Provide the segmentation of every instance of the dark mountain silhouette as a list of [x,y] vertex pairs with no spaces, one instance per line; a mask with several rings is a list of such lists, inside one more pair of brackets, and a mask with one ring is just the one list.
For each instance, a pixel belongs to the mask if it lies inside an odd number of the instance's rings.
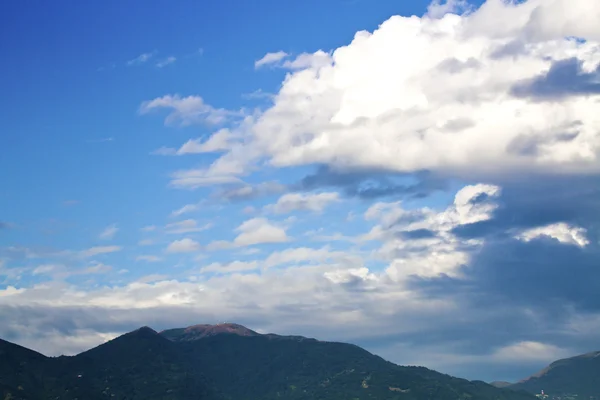
[[514,389],[525,390],[532,393],[540,393],[541,389],[547,394],[553,396],[559,396],[567,394],[577,394],[579,398],[600,397],[600,352],[593,352],[560,360],[554,362],[536,374],[517,383],[509,386],[509,388]]
[[203,376],[186,358],[177,345],[161,336],[150,328],[141,328],[73,357],[65,357],[49,358],[8,342],[0,343],[0,388],[3,398],[15,400],[52,399],[78,400],[115,399],[141,400],[156,399],[174,400],[185,399],[215,399],[220,398],[211,386],[207,384]]
[[404,367],[396,365],[351,344],[327,342],[296,336],[263,335],[237,324],[198,325],[187,328],[167,330],[160,333],[146,327],[134,331],[73,357],[50,358],[8,342],[0,343],[0,400],[35,400],[39,399],[84,400],[109,399],[119,400],[188,399],[222,400],[319,399],[324,400],[351,399],[522,400],[536,399],[527,393],[496,388],[483,382],[471,382],[446,375],[421,367]]

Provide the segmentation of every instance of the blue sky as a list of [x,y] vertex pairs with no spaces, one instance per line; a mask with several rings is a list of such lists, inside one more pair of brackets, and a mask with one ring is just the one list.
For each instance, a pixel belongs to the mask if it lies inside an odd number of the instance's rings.
[[[577,0],[561,11],[562,0],[549,5],[537,0],[514,3],[451,1],[447,2],[362,0],[226,2],[147,2],[144,7],[118,2],[4,2],[0,7],[0,86],[4,91],[0,121],[0,314],[14,322],[0,329],[0,336],[51,354],[76,352],[143,324],[160,328],[234,320],[255,329],[355,342],[397,363],[420,364],[465,377],[491,380],[521,378],[556,358],[600,347],[591,333],[600,319],[592,279],[574,280],[569,268],[591,279],[598,254],[597,194],[600,121],[597,116],[600,32],[593,20],[600,7]],[[541,281],[547,291],[529,290]]]

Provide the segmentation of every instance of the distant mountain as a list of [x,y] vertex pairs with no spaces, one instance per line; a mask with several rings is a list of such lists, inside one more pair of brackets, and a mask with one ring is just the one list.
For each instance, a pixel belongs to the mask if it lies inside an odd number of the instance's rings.
[[544,369],[536,374],[513,385],[508,387],[512,389],[525,390],[532,393],[539,393],[542,389],[547,394],[553,396],[558,396],[568,394],[577,394],[579,399],[593,397],[600,398],[600,352],[593,352],[569,358],[560,360],[554,362]]
[[536,400],[532,395],[493,387],[483,382],[471,382],[446,375],[421,367],[404,367],[393,364],[354,345],[320,341],[297,336],[263,335],[237,324],[197,325],[186,328],[166,330],[159,334],[150,328],[144,327],[73,357],[50,358],[8,342],[0,341],[0,399],[23,400],[51,399],[72,400],[93,400],[100,399],[123,400],[241,400],[310,399],[331,400],[346,399],[443,400]]

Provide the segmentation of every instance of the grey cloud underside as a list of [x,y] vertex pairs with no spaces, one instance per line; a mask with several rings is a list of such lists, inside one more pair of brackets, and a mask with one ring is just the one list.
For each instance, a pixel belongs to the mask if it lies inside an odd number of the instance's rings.
[[512,94],[517,97],[526,97],[541,100],[549,100],[558,99],[570,96],[595,95],[600,94],[600,65],[597,66],[593,72],[585,72],[582,67],[583,62],[576,58],[569,58],[569,59],[554,61],[547,72],[529,81],[518,83],[512,90]]
[[[476,304],[495,307],[499,304],[511,305],[516,309],[523,307],[532,307],[541,315],[545,315],[559,326],[560,322],[571,316],[573,311],[585,313],[600,313],[600,299],[597,295],[600,289],[600,270],[597,263],[600,258],[600,178],[593,177],[569,177],[526,180],[520,184],[505,185],[500,200],[500,206],[489,220],[461,226],[454,229],[454,233],[463,239],[485,238],[485,243],[479,251],[473,253],[469,265],[464,268],[465,279],[445,277],[413,280],[414,286],[431,296],[448,297],[459,296],[472,306]],[[561,243],[555,239],[544,236],[525,242],[514,238],[515,233],[520,230],[552,224],[564,222],[584,228],[590,243],[584,247]]]
[[600,177],[595,175],[589,176],[537,176],[533,175],[520,178],[515,178],[515,182],[498,182],[503,187],[499,206],[495,211],[492,219],[458,227],[453,232],[464,238],[483,237],[497,235],[503,236],[512,229],[521,229],[561,222],[571,223],[588,229],[588,235],[596,235],[600,218]]
[[404,174],[386,171],[362,169],[346,170],[335,170],[328,166],[320,166],[314,173],[306,176],[299,182],[292,186],[292,190],[312,190],[322,188],[339,188],[347,197],[356,197],[364,199],[374,199],[383,197],[394,196],[412,198],[421,198],[426,197],[435,192],[447,190],[449,182],[445,179],[427,171],[422,171]]

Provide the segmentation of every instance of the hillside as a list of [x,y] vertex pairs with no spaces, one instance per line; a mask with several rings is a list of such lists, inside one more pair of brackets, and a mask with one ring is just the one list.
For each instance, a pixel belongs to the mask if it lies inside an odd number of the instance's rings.
[[198,367],[230,399],[329,399],[499,399],[529,399],[529,396],[495,388],[482,382],[472,382],[447,376],[425,368],[397,366],[356,346],[343,343],[324,342],[298,336],[281,336],[273,334],[262,335],[241,326],[233,324],[222,324],[215,326],[200,325],[182,329],[163,331],[162,335],[179,344]]
[[578,394],[579,398],[592,396],[596,397],[600,396],[600,352],[594,352],[556,361],[551,364],[540,372],[509,387],[513,389],[525,390],[532,393],[539,393],[543,388],[544,392],[552,396],[570,394]]
[[417,399],[522,400],[536,399],[530,395],[497,388],[482,382],[471,382],[441,374],[422,367],[402,367],[386,361],[354,345],[320,341],[297,336],[262,335],[242,326],[233,324],[199,325],[158,333],[147,327],[141,328],[73,357],[50,358],[8,342],[0,342],[0,387],[2,399],[23,400],[51,399],[72,400],[112,399],[117,400],[179,400],[196,399],[200,400],[339,399]]
[[135,400],[176,400],[199,399],[210,400],[219,398],[200,372],[196,370],[187,362],[178,347],[149,328],[141,328],[73,357],[49,358],[8,342],[0,343],[0,387],[2,399],[23,400],[51,399],[72,400],[120,399]]

